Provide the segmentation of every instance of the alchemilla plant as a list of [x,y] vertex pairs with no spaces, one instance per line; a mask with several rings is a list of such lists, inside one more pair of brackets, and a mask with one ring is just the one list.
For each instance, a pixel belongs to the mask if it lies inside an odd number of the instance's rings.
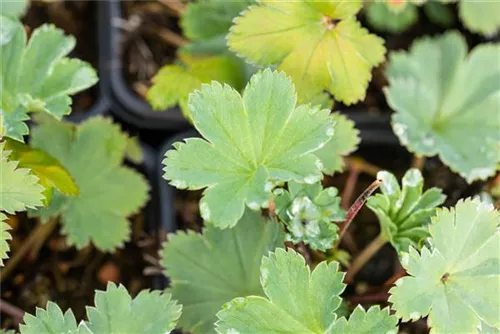
[[[363,18],[378,31],[401,32],[418,23],[418,8],[423,8],[429,19],[449,26],[454,7],[466,28],[489,37],[499,30],[500,23],[491,13],[496,4],[413,1],[225,1],[206,0],[185,4],[174,1],[180,16],[180,26],[189,42],[177,51],[178,61],[160,68],[146,97],[156,110],[178,105],[200,135],[174,143],[162,159],[163,178],[175,189],[200,193],[198,209],[204,225],[199,232],[188,229],[169,233],[159,250],[158,263],[170,282],[166,291],[131,289],[111,282],[95,291],[94,306],[87,306],[85,315],[49,302],[24,315],[18,328],[21,333],[106,333],[169,333],[176,328],[194,334],[406,333],[412,321],[431,333],[496,333],[500,331],[500,213],[491,199],[498,187],[500,159],[500,90],[499,43],[483,43],[470,49],[465,37],[455,31],[417,40],[408,50],[391,51],[381,38],[362,26]],[[0,215],[0,260],[2,281],[30,249],[11,243],[17,226],[9,222],[20,211],[38,222],[36,231],[46,237],[52,233],[63,233],[66,247],[115,253],[131,239],[130,216],[142,210],[151,195],[147,180],[126,161],[139,161],[137,143],[108,117],[93,117],[76,125],[61,118],[71,112],[71,96],[97,83],[97,74],[90,64],[68,56],[76,40],[49,24],[27,33],[18,17],[27,9],[24,1],[1,4]],[[392,111],[392,129],[404,148],[414,155],[413,167],[387,171],[350,155],[358,149],[363,133],[346,114],[331,108],[336,104],[350,105],[365,100],[374,68],[386,61],[384,94]],[[427,177],[425,157],[456,173],[457,184],[475,184],[467,198],[457,198],[455,190],[441,189],[436,179]],[[401,269],[387,276],[381,284],[367,288],[362,272],[382,248]],[[360,225],[358,213],[366,202],[364,213],[379,225]],[[365,187],[357,183],[359,172],[371,175]],[[356,243],[356,235],[362,233],[365,246]],[[359,189],[360,197],[351,203],[352,194]]]

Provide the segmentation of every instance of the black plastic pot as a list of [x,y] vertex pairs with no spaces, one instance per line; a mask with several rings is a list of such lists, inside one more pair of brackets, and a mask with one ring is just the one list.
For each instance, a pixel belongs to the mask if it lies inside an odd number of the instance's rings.
[[176,131],[189,128],[189,123],[182,115],[178,107],[161,112],[153,111],[149,104],[138,96],[131,90],[126,81],[122,72],[123,66],[121,50],[121,41],[123,37],[123,32],[116,22],[122,19],[123,15],[120,1],[103,1],[102,6],[107,16],[107,20],[108,27],[105,32],[107,45],[107,51],[111,60],[109,64],[112,111],[117,117],[134,126],[140,129],[158,129]]

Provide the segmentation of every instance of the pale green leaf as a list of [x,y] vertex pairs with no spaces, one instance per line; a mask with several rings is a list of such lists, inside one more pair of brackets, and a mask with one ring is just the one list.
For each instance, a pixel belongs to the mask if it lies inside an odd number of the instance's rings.
[[360,309],[353,313],[354,320],[346,322],[344,318],[338,319],[335,312],[339,307],[341,303],[340,295],[346,286],[342,283],[343,274],[338,271],[338,262],[322,262],[311,272],[302,256],[291,250],[277,249],[275,253],[263,258],[261,268],[261,284],[268,299],[258,296],[248,296],[244,298],[236,298],[224,305],[223,309],[217,314],[219,320],[216,324],[216,328],[219,333],[239,333],[243,334],[266,333],[294,334],[299,333],[336,333],[335,328],[344,329],[352,329],[361,333],[384,333],[397,331],[397,319],[389,314],[387,310],[380,311],[378,307],[371,309],[366,313]]
[[453,9],[440,1],[427,1],[423,7],[425,13],[428,19],[432,22],[446,28],[451,27],[456,21]]
[[0,210],[13,214],[17,211],[24,211],[30,208],[34,209],[43,205],[44,196],[41,193],[45,190],[38,182],[38,177],[32,174],[30,170],[26,168],[19,168],[17,161],[9,160],[10,151],[5,149],[5,141],[0,146]]
[[83,323],[82,325],[78,326],[74,315],[71,309],[70,309],[63,313],[57,304],[49,301],[47,304],[46,310],[37,307],[36,310],[35,316],[25,312],[23,319],[24,324],[20,325],[21,334],[62,334],[60,333],[69,334],[92,334]]
[[399,33],[405,31],[418,21],[418,10],[416,6],[408,4],[398,11],[394,11],[385,1],[371,1],[365,8],[365,12],[368,23],[373,27],[381,31],[387,31],[393,33]]
[[4,221],[8,218],[4,215],[4,214],[0,212],[0,266],[4,266],[3,260],[7,259],[8,257],[7,253],[10,251],[10,247],[8,241],[13,239],[9,231],[11,228],[9,224]]
[[345,212],[340,207],[340,200],[337,189],[332,187],[324,189],[319,182],[311,185],[305,184],[299,184],[292,181],[288,183],[289,190],[277,189],[274,193],[278,193],[275,199],[276,213],[288,228],[287,240],[295,244],[302,242],[310,246],[312,249],[324,251],[333,247],[333,243],[338,239],[338,227],[334,222],[342,222],[345,218]]
[[23,121],[27,119],[26,112],[46,112],[58,119],[71,112],[71,100],[70,96],[91,86],[97,82],[97,76],[95,70],[87,63],[77,59],[65,58],[75,46],[75,39],[70,36],[65,36],[63,31],[52,25],[44,25],[34,30],[28,43],[26,43],[26,33],[21,23],[15,20],[2,16],[0,50],[2,54],[0,84],[2,91],[0,115],[0,134],[21,141],[23,136],[29,132]]
[[459,16],[466,27],[473,32],[488,36],[493,36],[500,30],[500,1],[459,1]]
[[69,172],[76,182],[80,190],[79,196],[68,197],[56,192],[50,206],[46,209],[34,211],[34,215],[44,217],[61,215],[62,232],[68,235],[68,242],[80,248],[85,246],[91,241],[99,248],[106,250],[111,250],[122,245],[124,241],[128,240],[130,229],[126,217],[138,211],[145,203],[147,199],[148,185],[142,176],[136,172],[122,165],[127,143],[127,136],[121,132],[119,126],[112,124],[109,120],[101,118],[94,118],[77,126],[65,123],[47,123],[34,128],[32,136],[31,145],[36,148],[42,149],[57,159]]
[[228,37],[228,44],[231,50],[245,57],[249,61],[263,66],[276,65],[291,76],[297,88],[300,103],[312,101],[325,90],[330,91],[338,101],[351,104],[364,99],[368,83],[371,79],[371,69],[381,63],[384,59],[385,50],[382,39],[369,33],[354,17],[361,7],[363,1],[324,1],[320,2],[311,0],[289,1],[267,1],[261,0],[258,5],[252,6],[236,19]]
[[247,210],[237,226],[227,230],[221,230],[210,225],[206,227],[201,235],[190,231],[168,235],[168,241],[161,252],[162,263],[166,270],[165,274],[173,281],[171,290],[173,297],[182,303],[185,311],[181,317],[179,324],[184,329],[192,333],[214,333],[213,325],[216,319],[216,314],[224,304],[234,298],[249,295],[264,295],[259,283],[259,268],[262,256],[284,244],[284,234],[280,225],[266,220],[255,212]]
[[207,187],[200,203],[201,213],[204,219],[222,228],[234,226],[242,216],[246,206],[255,209],[267,206],[274,186],[280,182],[293,180],[303,183],[314,183],[322,178],[320,160],[312,153],[327,142],[333,134],[333,121],[328,111],[308,106],[297,106],[293,83],[285,74],[266,70],[253,76],[243,95],[228,86],[214,82],[210,85],[203,84],[201,89],[191,94],[189,101],[195,127],[206,140],[195,138],[188,139],[183,143],[175,143],[175,150],[171,150],[166,153],[165,166],[165,178],[178,188],[200,189]]
[[360,142],[359,131],[354,126],[354,122],[346,117],[346,116],[339,113],[333,113],[332,116],[334,120],[334,135],[331,140],[328,141],[325,146],[324,146],[314,153],[321,160],[323,167],[323,173],[330,175],[344,170],[344,157],[350,154],[356,150]]
[[144,162],[144,153],[139,141],[139,138],[134,136],[135,137],[128,137],[127,142],[125,150],[125,155],[126,159],[136,164],[140,164]]
[[385,91],[389,105],[397,112],[392,115],[392,127],[402,143],[411,151],[424,156],[432,156],[438,154],[443,162],[470,182],[479,179],[484,179],[494,174],[500,159],[500,117],[498,117],[498,106],[500,102],[500,66],[498,66],[499,44],[479,45],[467,56],[467,45],[464,38],[454,31],[434,38],[425,38],[414,43],[409,52],[394,52],[391,56],[387,74],[390,85]]
[[15,18],[19,18],[23,16],[28,8],[30,1],[28,0],[2,0],[0,3],[0,15],[7,16]]
[[153,85],[149,90],[146,97],[155,110],[164,110],[179,104],[183,113],[187,119],[191,119],[191,114],[187,104],[189,94],[195,90],[200,88],[203,83],[209,83],[213,80],[228,84],[238,90],[242,88],[244,79],[241,72],[240,63],[234,58],[230,56],[213,57],[195,58],[190,59],[184,58],[184,66],[178,65],[167,65],[161,68],[159,72],[152,79]]
[[418,169],[411,169],[407,171],[402,180],[402,191],[396,180],[395,176],[388,172],[384,171],[378,173],[376,178],[383,181],[381,186],[382,194],[378,194],[369,198],[366,205],[375,213],[379,221],[383,238],[391,243],[398,252],[403,251],[407,252],[410,246],[419,249],[422,243],[429,234],[427,225],[428,225],[438,206],[444,203],[446,197],[439,188],[430,188],[423,193],[423,177]]
[[142,290],[133,300],[123,285],[118,286],[109,282],[106,291],[96,291],[95,300],[95,307],[87,307],[88,321],[87,325],[91,332],[97,334],[103,333],[110,334],[125,334],[148,333],[168,334],[174,329],[181,314],[182,306],[172,299],[170,294],[157,291]]
[[500,222],[500,213],[491,206],[476,200],[467,199],[457,203],[456,207],[449,209],[439,209],[430,226],[431,248],[423,247],[420,253],[413,248],[402,257],[402,264],[410,276],[399,279],[391,290],[389,300],[398,317],[404,321],[413,320],[428,316],[428,324],[431,328],[431,333],[478,333],[482,322],[493,327],[500,328],[500,256],[500,233],[498,229]]

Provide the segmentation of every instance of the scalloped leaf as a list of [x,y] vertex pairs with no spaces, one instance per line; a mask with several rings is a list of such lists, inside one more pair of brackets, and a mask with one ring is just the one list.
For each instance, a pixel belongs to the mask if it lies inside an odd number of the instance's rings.
[[311,0],[291,1],[261,1],[251,7],[236,18],[228,36],[228,44],[231,50],[246,58],[250,61],[263,66],[276,65],[291,76],[297,88],[300,104],[313,101],[326,90],[331,92],[337,100],[348,105],[364,99],[368,83],[371,79],[371,69],[381,63],[384,59],[385,50],[382,39],[371,34],[356,21],[355,16],[362,6],[362,1],[315,1]]
[[19,18],[23,16],[26,12],[29,6],[30,2],[29,0],[5,0],[0,2],[0,15],[15,18]]
[[459,15],[463,23],[470,31],[491,37],[500,31],[500,1],[459,1]]
[[243,298],[236,298],[224,305],[223,309],[217,314],[216,330],[220,333],[239,333],[243,334],[262,333],[291,333],[316,333],[321,334],[333,332],[335,328],[347,330],[351,329],[358,333],[385,333],[397,331],[397,318],[389,315],[388,309],[382,310],[378,307],[372,308],[366,313],[360,308],[352,314],[348,322],[343,318],[339,319],[335,312],[339,307],[341,303],[340,295],[346,286],[342,283],[343,274],[339,272],[337,262],[322,262],[318,264],[312,273],[301,255],[292,250],[277,249],[275,252],[263,258],[261,268],[261,281],[262,287],[268,299],[257,296],[250,296]]
[[393,33],[398,33],[403,32],[417,22],[418,18],[418,10],[416,6],[408,4],[399,10],[395,11],[386,3],[389,1],[371,1],[365,8],[365,12],[368,23],[377,30],[386,31]]
[[276,196],[275,200],[276,212],[280,219],[284,222],[288,229],[287,240],[295,244],[302,242],[310,246],[312,249],[324,251],[333,247],[333,243],[338,239],[338,226],[333,222],[342,222],[345,218],[345,211],[340,208],[340,199],[337,188],[331,187],[324,189],[320,182],[311,185],[305,184],[301,184],[291,181],[288,185],[289,190],[277,189],[275,192]]
[[70,96],[91,86],[97,82],[97,74],[90,64],[77,59],[65,58],[74,47],[76,40],[71,36],[65,36],[63,31],[52,25],[44,25],[34,30],[27,45],[26,42],[26,33],[23,26],[19,21],[2,16],[2,24],[0,28],[1,75],[0,80],[2,88],[0,115],[0,136],[6,136],[16,140],[23,141],[23,136],[28,133],[28,129],[24,121],[28,119],[27,112],[46,112],[59,119],[71,112],[71,100]]
[[313,183],[319,181],[322,177],[320,160],[312,153],[327,143],[333,133],[333,121],[329,114],[329,110],[306,106],[297,106],[295,91],[292,81],[282,73],[273,72],[268,69],[253,76],[246,88],[243,96],[227,85],[223,86],[216,82],[209,85],[204,84],[201,89],[190,94],[189,103],[195,126],[205,139],[189,138],[183,143],[175,143],[175,150],[171,150],[166,153],[164,177],[174,186],[181,189],[201,189],[207,187],[200,202],[200,209],[203,219],[222,228],[234,226],[242,216],[246,206],[255,210],[267,206],[274,186],[280,182],[292,180],[299,182]]
[[202,83],[208,83],[213,80],[228,84],[238,90],[242,88],[244,84],[244,80],[239,61],[233,57],[229,56],[220,56],[218,57],[192,58],[193,59],[184,58],[183,66],[179,65],[167,65],[161,68],[159,72],[152,79],[153,85],[149,90],[146,96],[149,102],[155,110],[163,110],[179,105],[185,117],[191,120],[191,114],[188,107],[188,97],[190,93],[201,87]]
[[259,283],[259,267],[262,256],[284,244],[284,233],[280,225],[266,220],[255,212],[247,210],[237,226],[227,230],[221,230],[210,225],[205,228],[202,234],[198,234],[191,231],[168,235],[168,241],[161,252],[162,264],[166,269],[165,274],[172,279],[172,296],[181,302],[185,310],[179,322],[180,326],[185,330],[195,334],[200,333],[215,333],[213,325],[216,320],[216,314],[224,303],[234,298],[249,295],[264,295]]
[[135,333],[170,333],[174,328],[181,313],[182,307],[176,301],[171,299],[171,295],[157,291],[142,290],[136,297],[132,299],[125,287],[121,285],[117,286],[109,282],[106,291],[96,291],[95,298],[95,307],[87,307],[88,322],[81,321],[78,326],[71,308],[64,313],[54,302],[48,302],[47,310],[36,308],[36,316],[26,313],[23,319],[24,323],[20,325],[21,334],[96,334],[107,333],[112,334]]
[[345,166],[344,157],[356,151],[361,140],[359,136],[359,132],[355,127],[354,122],[344,115],[339,113],[333,113],[332,117],[335,123],[334,126],[334,134],[331,140],[330,140],[321,148],[314,153],[321,160],[323,167],[323,171],[325,174],[332,175],[337,172],[343,171]]
[[0,212],[0,266],[4,265],[3,259],[4,260],[8,258],[8,254],[6,254],[10,251],[10,247],[8,241],[13,239],[9,231],[11,229],[10,225],[5,222],[7,218],[7,216]]
[[68,237],[69,244],[75,244],[79,248],[85,247],[91,241],[99,248],[103,250],[111,250],[122,245],[124,241],[128,240],[130,228],[126,217],[136,212],[146,203],[148,196],[148,184],[141,175],[129,168],[123,166],[123,161],[128,138],[120,129],[118,125],[113,124],[110,120],[97,117],[75,126],[68,123],[56,122],[43,124],[33,130],[31,141],[32,146],[43,150],[55,157],[70,172],[80,189],[80,195],[73,197],[68,197],[56,192],[50,206],[46,209],[35,211],[31,214],[45,218],[61,215],[62,230]]
[[428,324],[431,328],[431,333],[479,333],[479,328],[482,322],[500,329],[500,297],[500,233],[498,229],[500,222],[500,213],[491,206],[476,200],[467,199],[459,202],[453,209],[439,209],[430,226],[431,248],[423,247],[420,253],[413,248],[402,257],[402,265],[411,276],[400,278],[391,290],[389,300],[398,317],[404,321],[413,320],[428,316]]
[[396,112],[392,117],[392,126],[401,143],[414,153],[425,156],[433,156],[438,154],[443,162],[466,179],[469,183],[475,180],[484,179],[494,174],[500,161],[500,157],[497,153],[500,147],[500,117],[498,117],[498,106],[500,102],[500,68],[498,64],[499,44],[489,44],[477,46],[467,57],[467,45],[464,38],[456,32],[451,32],[435,38],[425,38],[414,43],[409,52],[394,52],[391,56],[387,74],[390,86],[384,90],[389,104]]
[[43,194],[44,188],[38,182],[38,177],[32,174],[29,168],[19,168],[19,162],[9,160],[10,151],[5,149],[5,141],[0,144],[0,210],[13,214],[17,211],[25,211],[29,208],[34,209],[43,206],[44,197]]
[[383,181],[381,185],[382,194],[378,194],[369,198],[366,205],[375,213],[379,221],[381,229],[381,233],[385,240],[389,241],[398,252],[403,251],[407,252],[410,246],[419,249],[422,243],[429,235],[427,226],[434,215],[437,207],[444,203],[446,197],[439,188],[430,188],[423,193],[423,188],[424,180],[419,169],[410,169],[405,174],[402,180],[402,191],[394,175],[388,172],[384,171],[378,173],[376,178]]

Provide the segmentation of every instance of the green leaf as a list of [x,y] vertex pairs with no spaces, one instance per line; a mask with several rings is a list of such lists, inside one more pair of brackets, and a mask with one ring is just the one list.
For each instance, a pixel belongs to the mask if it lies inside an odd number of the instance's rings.
[[245,298],[236,298],[224,305],[223,309],[217,314],[219,320],[216,324],[216,328],[219,333],[239,333],[243,334],[262,333],[294,333],[332,333],[336,327],[340,330],[345,329],[345,333],[385,333],[397,331],[397,319],[389,314],[388,309],[380,311],[379,307],[372,308],[366,313],[361,309],[355,311],[348,322],[343,318],[337,319],[335,312],[341,304],[340,294],[346,286],[342,283],[343,274],[338,271],[338,262],[321,262],[311,273],[302,256],[291,250],[277,249],[275,253],[263,258],[261,268],[261,283],[268,299],[258,296],[249,296]]
[[6,140],[6,149],[11,150],[10,158],[19,161],[19,167],[30,169],[32,173],[39,178],[39,182],[45,189],[45,194],[48,191],[52,192],[54,188],[63,194],[69,196],[75,196],[79,194],[79,189],[69,173],[61,164],[58,160],[42,150],[33,148],[23,143],[11,140]]
[[25,312],[23,319],[24,324],[20,324],[20,330],[22,334],[59,334],[63,333],[72,334],[92,334],[83,323],[78,326],[74,315],[71,309],[70,309],[63,313],[57,304],[49,301],[47,304],[46,310],[37,307],[36,310],[35,316]]
[[191,94],[189,101],[195,127],[206,139],[191,138],[182,143],[175,143],[175,150],[171,150],[166,153],[165,166],[165,178],[178,188],[198,189],[207,188],[200,202],[200,208],[203,218],[221,228],[234,226],[242,216],[246,205],[254,210],[267,206],[274,186],[280,182],[293,180],[303,183],[313,183],[322,179],[321,164],[313,152],[325,144],[333,134],[333,121],[329,115],[330,111],[308,106],[296,106],[296,98],[293,82],[282,73],[273,72],[268,69],[253,76],[243,95],[228,86],[214,82],[210,85],[202,85],[201,89]]
[[52,25],[44,25],[34,30],[28,43],[26,45],[26,33],[21,23],[15,20],[2,16],[1,38],[0,45],[2,56],[0,81],[2,92],[0,115],[0,134],[21,141],[23,136],[28,133],[28,129],[24,123],[28,112],[46,112],[58,119],[71,112],[71,100],[69,96],[81,91],[97,83],[97,76],[95,70],[87,63],[77,59],[65,58],[75,46],[75,39],[70,36],[65,36],[63,31]]
[[500,2],[496,1],[459,1],[459,15],[463,23],[470,31],[487,36],[494,36],[500,29],[500,6]]
[[400,278],[391,290],[389,300],[398,317],[404,321],[413,320],[428,316],[428,324],[431,328],[431,333],[478,333],[481,321],[493,327],[500,328],[500,265],[500,233],[498,229],[500,221],[500,214],[491,206],[476,200],[467,199],[458,202],[455,208],[447,209],[439,209],[430,226],[432,248],[425,247],[419,252],[412,248],[402,259],[402,265],[411,276]]
[[226,1],[222,0],[210,0],[208,1],[203,1],[191,2],[186,6],[186,10],[181,17],[181,25],[184,35],[191,40],[195,41],[211,39],[220,36],[226,36],[234,18],[255,1],[253,0]]
[[20,325],[21,334],[99,334],[103,333],[112,334],[159,333],[170,333],[174,328],[181,313],[182,308],[176,301],[171,299],[171,295],[157,291],[142,290],[133,300],[123,285],[117,286],[113,283],[108,283],[106,291],[96,291],[95,300],[95,307],[87,307],[88,322],[81,321],[78,327],[73,313],[70,309],[63,314],[62,310],[53,302],[48,302],[46,311],[40,308],[36,308],[36,316],[26,313],[23,319],[25,323]]
[[18,168],[18,161],[9,160],[9,156],[11,152],[5,149],[5,141],[0,146],[0,210],[13,214],[17,211],[24,211],[30,208],[34,209],[43,205],[44,196],[41,193],[45,190],[38,182],[39,180],[37,176],[31,174],[29,169],[25,168]]
[[384,59],[385,50],[382,39],[371,34],[356,21],[355,16],[362,5],[362,1],[315,1],[311,0],[289,1],[267,1],[261,0],[258,5],[252,6],[235,20],[228,36],[228,44],[231,50],[245,57],[249,61],[263,66],[278,65],[278,69],[284,71],[291,76],[297,88],[300,103],[311,102],[325,90],[330,91],[337,100],[349,105],[364,99],[368,83],[371,79],[371,68],[381,63]]
[[7,253],[10,251],[10,246],[9,248],[8,240],[12,240],[12,237],[9,231],[12,228],[5,221],[7,218],[4,214],[0,212],[0,262],[0,266],[4,266],[3,260],[7,259],[8,257]]
[[427,1],[423,7],[425,13],[427,17],[430,21],[443,27],[448,28],[452,26],[456,21],[454,14],[453,9],[445,4],[439,1]]
[[142,290],[133,300],[123,285],[118,286],[109,282],[106,291],[96,291],[95,300],[95,307],[87,307],[88,321],[88,327],[94,333],[124,334],[128,333],[132,334],[137,333],[169,333],[174,329],[181,314],[182,306],[172,299],[170,294],[157,291]]
[[299,184],[292,181],[288,184],[289,190],[278,189],[274,192],[279,194],[275,198],[276,212],[280,219],[284,222],[288,229],[287,240],[295,244],[303,242],[311,247],[312,249],[324,251],[333,247],[333,243],[338,239],[338,226],[333,222],[342,222],[345,218],[345,211],[340,208],[340,197],[338,197],[338,191],[335,187],[323,188],[320,182],[311,185],[305,184]]
[[190,93],[201,87],[202,83],[208,83],[213,80],[228,84],[238,90],[242,88],[244,79],[241,72],[240,63],[234,58],[230,56],[195,58],[190,59],[183,57],[185,66],[175,65],[167,65],[161,68],[159,72],[152,79],[153,85],[149,90],[146,97],[155,110],[164,110],[179,104],[185,117],[191,120],[191,113],[188,107],[188,97]]
[[168,241],[161,252],[162,263],[166,270],[165,274],[172,279],[172,294],[183,306],[186,311],[182,315],[179,323],[183,329],[192,333],[214,333],[213,325],[216,320],[216,314],[223,304],[237,297],[249,295],[264,295],[259,283],[259,267],[262,257],[277,247],[283,246],[284,240],[284,234],[280,225],[266,220],[255,212],[247,210],[238,225],[232,229],[221,230],[210,225],[206,227],[201,235],[190,231],[168,235]]
[[135,137],[128,137],[127,142],[125,150],[125,155],[126,159],[134,163],[135,164],[142,164],[144,161],[144,153],[139,141],[139,138],[134,136]]
[[389,104],[397,112],[392,115],[392,127],[403,145],[418,155],[431,156],[438,154],[443,162],[470,182],[479,179],[484,179],[494,174],[500,160],[500,156],[497,152],[500,145],[500,119],[498,115],[498,106],[500,102],[500,68],[498,64],[499,44],[489,44],[477,46],[467,57],[467,45],[464,38],[454,31],[435,38],[427,38],[417,41],[411,48],[410,52],[394,52],[391,56],[387,74],[390,85],[385,92]]
[[73,197],[68,197],[56,192],[50,206],[46,209],[33,212],[34,215],[46,218],[50,216],[61,216],[62,230],[68,237],[69,244],[73,244],[80,248],[85,246],[91,241],[99,248],[105,250],[111,250],[122,245],[124,241],[128,240],[130,229],[126,217],[138,211],[145,203],[147,199],[148,185],[142,176],[136,172],[122,165],[127,143],[127,136],[121,132],[119,126],[112,124],[110,120],[98,117],[89,120],[77,126],[66,123],[47,123],[36,127],[33,131],[31,142],[32,146],[43,150],[57,159],[67,169],[74,179],[80,190],[80,195]]
[[29,6],[30,1],[28,0],[4,0],[0,2],[0,15],[15,18],[19,18],[23,16],[26,12]]
[[375,213],[379,221],[382,235],[398,252],[403,251],[407,252],[410,246],[419,249],[421,244],[429,235],[427,226],[430,222],[431,218],[435,213],[436,207],[444,203],[446,196],[442,194],[441,189],[437,188],[430,188],[423,193],[423,185],[424,181],[420,172],[418,169],[410,169],[405,174],[402,181],[402,191],[394,175],[388,172],[384,171],[378,173],[376,178],[383,181],[381,185],[382,194],[378,194],[369,198],[366,205]]
[[375,1],[369,3],[366,7],[365,12],[368,23],[375,28],[381,31],[387,31],[393,33],[398,33],[403,32],[417,22],[418,18],[418,10],[416,6],[408,4],[401,10],[396,12],[390,8],[386,1]]
[[333,113],[332,117],[334,120],[334,136],[321,148],[314,153],[321,161],[323,165],[323,173],[330,175],[344,170],[344,157],[355,151],[360,143],[359,132],[354,126],[354,122],[346,117],[346,116],[339,113]]

